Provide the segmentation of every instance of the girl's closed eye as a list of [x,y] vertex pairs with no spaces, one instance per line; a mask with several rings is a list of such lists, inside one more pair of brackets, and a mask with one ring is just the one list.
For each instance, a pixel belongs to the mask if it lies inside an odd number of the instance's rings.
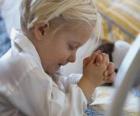
[[76,50],[82,45],[78,42],[74,42],[72,41],[67,43],[68,47],[68,49],[74,51],[72,50]]
[[77,50],[78,48],[78,46],[73,45],[69,44],[68,47],[69,50]]

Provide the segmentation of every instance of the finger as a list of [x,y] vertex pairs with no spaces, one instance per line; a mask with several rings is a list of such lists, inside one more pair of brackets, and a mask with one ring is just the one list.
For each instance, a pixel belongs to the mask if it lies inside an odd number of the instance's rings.
[[107,66],[109,64],[110,60],[109,59],[109,55],[105,53],[102,53],[103,58],[102,62],[106,64]]
[[97,51],[96,51],[91,54],[91,58],[95,56],[94,55],[100,54],[102,52],[99,50]]
[[98,53],[98,54],[103,52],[100,50],[98,50],[93,53]]
[[93,55],[91,57],[91,62],[89,63],[93,63],[92,64],[96,62],[97,57],[99,53],[97,52],[93,53]]
[[107,77],[104,78],[104,81],[108,83],[110,83],[114,82],[114,81],[116,77],[116,73],[113,73]]
[[95,64],[98,65],[102,64],[103,56],[100,54],[98,54],[95,61]]
[[[98,65],[102,62],[103,59],[101,50],[99,50],[94,53],[97,55],[96,59],[94,63]],[[93,55],[92,54],[92,56],[93,56]]]
[[83,61],[83,66],[87,66],[87,65],[90,61],[90,57],[86,57]]
[[114,63],[110,62],[107,67],[107,71],[105,75],[106,76],[107,76],[115,72],[115,67]]

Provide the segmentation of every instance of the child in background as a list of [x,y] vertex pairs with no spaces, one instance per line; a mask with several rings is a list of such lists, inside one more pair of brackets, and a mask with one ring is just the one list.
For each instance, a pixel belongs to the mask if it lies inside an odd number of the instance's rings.
[[108,42],[104,41],[101,45],[99,45],[95,51],[101,50],[102,52],[108,54],[109,56],[109,60],[115,64],[115,72],[117,72],[122,62],[130,47],[130,44],[124,41],[120,40],[119,40],[115,42]]
[[[102,44],[97,47],[95,51],[98,51],[99,50],[103,52],[104,53],[108,54],[110,62],[113,62],[115,66],[115,72],[117,73],[121,64],[122,63],[124,58],[125,58],[125,56],[127,53],[130,47],[130,44],[124,41],[120,40],[119,40],[115,42],[102,41]],[[110,83],[102,84],[105,85],[109,85],[109,86],[113,84],[112,82]]]
[[[123,60],[125,57],[128,51],[131,46],[132,45],[124,41],[120,40],[117,41],[113,43],[114,42],[111,42],[103,41],[101,45],[99,45],[97,49],[95,51],[101,50],[102,52],[108,54],[109,56],[110,62],[113,62],[115,65],[115,72],[117,73],[121,64],[123,61]],[[140,96],[140,90],[139,92],[140,84],[139,86],[140,81],[139,77],[136,77],[136,79],[133,85],[133,87],[132,91],[134,95],[139,96]],[[112,83],[105,83],[107,84],[102,84],[105,85],[112,85]]]
[[61,66],[66,64],[69,62],[74,62],[77,50],[81,46],[88,41],[95,32],[98,20],[98,13],[96,7],[95,9],[94,0],[24,0],[22,4],[21,13],[21,24],[22,30],[13,30],[11,36],[12,46],[10,50],[0,59],[0,115],[3,116],[71,116],[81,116],[85,115],[84,111],[86,110],[88,103],[90,99],[95,88],[103,83],[113,81],[114,77],[114,66],[109,60],[107,55],[101,52],[97,51],[92,55],[83,60],[83,74],[81,80],[76,84],[69,84],[65,86],[59,81],[59,77],[58,73]]

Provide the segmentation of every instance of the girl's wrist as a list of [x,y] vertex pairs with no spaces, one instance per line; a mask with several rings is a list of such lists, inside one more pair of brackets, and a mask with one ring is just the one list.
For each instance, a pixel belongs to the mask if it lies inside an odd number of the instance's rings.
[[91,97],[96,87],[92,82],[85,77],[82,77],[78,84],[79,88],[80,87],[87,98],[89,100]]

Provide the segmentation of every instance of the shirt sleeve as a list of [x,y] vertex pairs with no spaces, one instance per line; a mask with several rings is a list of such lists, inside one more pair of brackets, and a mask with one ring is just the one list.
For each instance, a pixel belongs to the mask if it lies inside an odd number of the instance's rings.
[[84,110],[85,110],[87,106],[87,102],[86,98],[83,93],[81,89],[76,85],[69,85],[68,90],[65,92],[61,91],[58,87],[47,74],[43,72],[36,68],[34,68],[34,69],[30,71],[23,75],[23,76],[20,80],[20,81],[14,89],[12,93],[9,98],[10,98],[10,101],[19,109],[27,115],[32,116],[84,116]]
[[22,112],[15,108],[11,103],[4,95],[0,94],[0,116],[25,116]]

